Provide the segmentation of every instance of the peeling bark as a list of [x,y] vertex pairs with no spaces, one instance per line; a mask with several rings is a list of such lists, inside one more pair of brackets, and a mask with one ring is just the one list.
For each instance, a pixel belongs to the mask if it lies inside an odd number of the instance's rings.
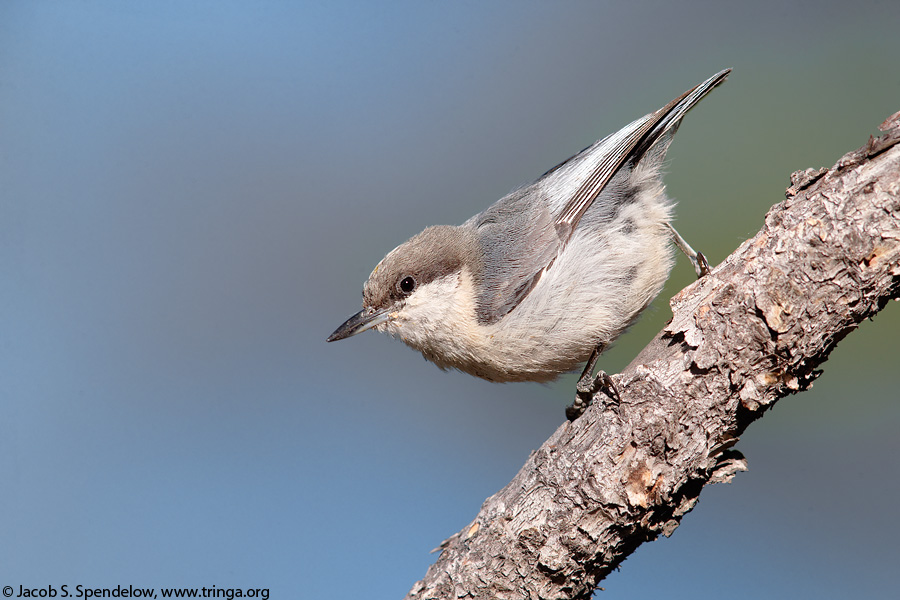
[[406,596],[410,599],[466,598],[483,599],[589,599],[599,582],[643,542],[672,533],[695,504],[704,485],[729,480],[747,466],[741,454],[732,448],[745,428],[781,397],[809,388],[832,349],[842,338],[900,294],[900,112],[882,124],[883,135],[840,159],[834,168],[794,172],[785,200],[769,210],[763,229],[704,277],[672,298],[673,319],[615,380],[622,399],[618,405],[605,396],[595,398],[593,406],[578,421],[564,423],[530,458],[513,480],[501,491],[487,499],[472,523],[443,543],[440,558]]

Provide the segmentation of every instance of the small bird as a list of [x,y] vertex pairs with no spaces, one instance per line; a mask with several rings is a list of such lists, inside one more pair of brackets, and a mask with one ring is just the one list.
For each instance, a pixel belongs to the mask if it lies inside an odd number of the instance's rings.
[[[693,251],[670,225],[674,203],[666,196],[661,170],[669,144],[684,115],[731,72],[726,68],[659,109],[635,121],[554,167],[534,182],[513,191],[459,226],[431,226],[388,253],[375,267],[363,288],[363,309],[340,326],[327,339],[330,343],[373,328],[399,338],[443,370],[453,368],[493,382],[531,381],[548,382],[588,361],[578,387],[578,392],[612,386],[610,378],[602,371],[591,385],[591,375],[598,355],[631,325],[662,289],[674,262],[672,242],[686,252],[700,277],[708,268],[702,255]],[[572,419],[585,410],[577,400],[567,413]]]

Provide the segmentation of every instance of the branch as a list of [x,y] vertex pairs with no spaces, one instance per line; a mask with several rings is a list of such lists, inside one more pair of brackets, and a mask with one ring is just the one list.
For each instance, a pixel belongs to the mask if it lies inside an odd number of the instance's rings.
[[565,423],[533,454],[508,486],[486,500],[473,522],[442,544],[442,555],[408,594],[407,599],[467,598],[480,599],[588,599],[602,579],[642,543],[673,532],[707,484],[730,480],[736,472],[747,469],[742,455],[731,448],[746,427],[783,396],[809,388],[836,343],[900,294],[900,116],[899,112],[881,126],[887,133],[844,157],[832,168],[793,173],[786,200],[769,210],[763,229],[702,279],[684,289],[671,301],[673,319],[617,378],[621,404],[599,395],[583,418]]

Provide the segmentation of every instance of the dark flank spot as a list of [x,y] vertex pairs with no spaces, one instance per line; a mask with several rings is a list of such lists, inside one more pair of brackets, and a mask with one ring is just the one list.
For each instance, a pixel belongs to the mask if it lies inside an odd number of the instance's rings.
[[616,196],[616,205],[619,207],[631,204],[635,201],[638,193],[638,188],[632,185],[625,185]]
[[635,229],[635,224],[632,218],[629,217],[624,220],[621,226],[622,233],[626,235],[632,235]]

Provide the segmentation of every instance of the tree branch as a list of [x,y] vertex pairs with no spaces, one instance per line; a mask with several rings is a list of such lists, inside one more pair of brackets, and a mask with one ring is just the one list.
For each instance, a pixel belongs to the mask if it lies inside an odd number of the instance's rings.
[[782,396],[807,389],[821,372],[817,370],[840,340],[900,293],[900,112],[881,125],[887,133],[841,159],[833,168],[793,173],[786,200],[769,210],[763,229],[705,277],[684,289],[671,300],[673,319],[617,378],[621,404],[599,396],[584,416],[572,423],[566,422],[536,451],[506,488],[486,500],[473,522],[442,544],[442,555],[408,594],[409,599],[465,598],[484,599],[588,599],[602,579],[643,542],[671,534],[695,503],[704,485],[729,480],[746,465],[741,454],[731,448],[746,427]]

